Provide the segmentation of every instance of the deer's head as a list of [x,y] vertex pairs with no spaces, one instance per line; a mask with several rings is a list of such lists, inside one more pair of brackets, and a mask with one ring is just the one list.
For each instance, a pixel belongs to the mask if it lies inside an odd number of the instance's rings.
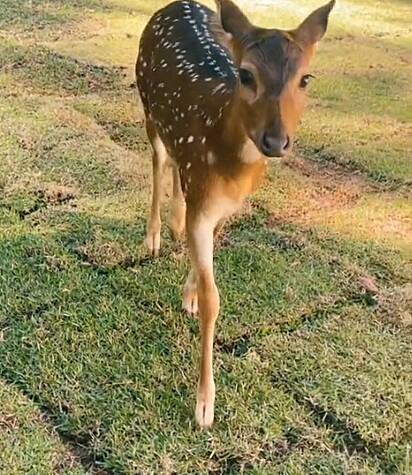
[[265,29],[254,26],[240,9],[232,0],[216,0],[220,25],[223,31],[222,41],[229,50],[239,71],[239,80],[238,91],[240,112],[245,132],[266,157],[282,157],[291,149],[294,134],[303,110],[307,86],[311,77],[309,67],[318,43],[326,32],[329,15],[336,1],[334,0],[314,11],[294,30]]

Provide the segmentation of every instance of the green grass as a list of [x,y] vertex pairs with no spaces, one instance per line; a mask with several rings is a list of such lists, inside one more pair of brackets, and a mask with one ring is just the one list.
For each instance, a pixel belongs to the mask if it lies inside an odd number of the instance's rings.
[[[216,274],[223,308],[217,324],[215,360],[217,389],[216,425],[208,432],[198,431],[193,418],[198,362],[198,322],[180,312],[180,295],[187,271],[186,249],[170,240],[165,229],[161,258],[153,262],[142,249],[150,190],[150,155],[138,96],[130,86],[140,33],[152,10],[165,1],[65,1],[6,2],[0,17],[0,473],[6,475],[155,474],[344,475],[412,474],[412,398],[411,179],[411,14],[408,2],[340,1],[330,21],[330,31],[315,60],[309,101],[293,156],[271,167],[261,188],[225,229],[216,245]],[[280,3],[279,14],[271,10],[252,13],[261,24],[291,27],[319,2],[309,1]]]
[[0,460],[0,467],[1,473],[13,474],[43,474],[50,473],[62,475],[85,475],[88,471],[83,468],[76,453],[60,439],[51,422],[41,410],[18,390],[0,380],[0,399],[1,403],[0,420],[0,452],[2,456]]

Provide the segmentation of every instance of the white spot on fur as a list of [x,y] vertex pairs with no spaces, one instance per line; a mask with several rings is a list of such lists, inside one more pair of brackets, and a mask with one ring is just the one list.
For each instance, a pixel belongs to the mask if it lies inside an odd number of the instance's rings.
[[210,166],[214,164],[216,162],[216,158],[214,154],[213,153],[209,151],[207,155],[207,161]]
[[222,83],[220,84],[216,87],[214,88],[212,93],[213,95],[215,94],[225,87],[225,83]]

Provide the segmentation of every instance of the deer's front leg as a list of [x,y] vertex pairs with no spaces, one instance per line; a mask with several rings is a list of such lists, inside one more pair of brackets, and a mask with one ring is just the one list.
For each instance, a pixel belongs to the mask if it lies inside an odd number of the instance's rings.
[[196,417],[198,424],[203,428],[207,428],[212,425],[214,418],[215,385],[213,375],[213,343],[215,322],[219,312],[219,293],[214,281],[213,268],[213,233],[216,222],[202,213],[193,212],[188,208],[186,221],[187,233],[187,238],[192,268],[190,277],[196,281],[196,285],[200,320],[201,346],[201,355],[200,376],[198,386]]

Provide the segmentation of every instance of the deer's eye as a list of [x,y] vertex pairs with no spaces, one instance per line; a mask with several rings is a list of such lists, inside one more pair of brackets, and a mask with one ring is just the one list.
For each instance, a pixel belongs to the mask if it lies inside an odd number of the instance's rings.
[[310,78],[314,77],[313,75],[309,74],[302,76],[301,80],[300,81],[300,88],[304,90],[307,86],[309,84]]
[[249,70],[242,68],[239,69],[239,74],[240,80],[242,84],[243,85],[247,87],[253,88],[255,85],[255,80],[253,75]]

